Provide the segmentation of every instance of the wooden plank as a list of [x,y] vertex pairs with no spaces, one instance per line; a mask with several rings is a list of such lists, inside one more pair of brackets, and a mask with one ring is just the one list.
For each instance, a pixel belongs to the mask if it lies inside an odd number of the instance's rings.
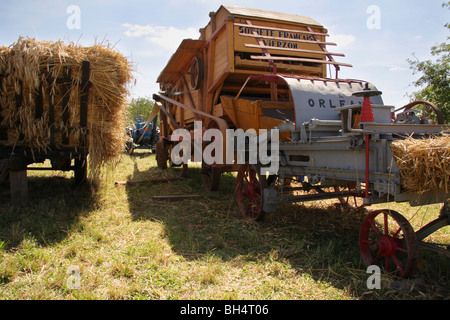
[[[340,69],[339,65],[335,63],[333,63],[336,69],[336,78],[338,78],[338,73]],[[327,56],[331,62],[335,62],[334,58],[330,55],[327,55]],[[324,45],[320,45],[320,48],[325,52],[327,52],[327,50],[325,46]],[[313,35],[313,36],[317,42],[318,39],[317,36]],[[312,30],[309,26],[307,27],[309,31],[313,31]]]
[[[258,73],[258,69],[260,74],[266,74],[267,63],[262,61],[242,59],[240,57],[236,57],[235,67],[236,67],[235,73],[239,73],[241,72],[247,74],[248,72],[246,69],[251,68],[254,73]],[[309,66],[301,65],[287,64],[280,61],[277,65],[277,70],[289,70],[291,74],[291,72],[306,74],[322,75],[322,66]],[[240,68],[245,69],[241,71]]]
[[[90,73],[90,61],[83,61],[82,64],[81,90],[80,99],[80,127],[86,130],[87,126],[88,99],[89,89],[92,83],[89,81]],[[87,132],[82,132],[80,135],[80,146],[83,148],[87,146]]]
[[115,186],[126,185],[137,185],[149,183],[167,183],[169,182],[183,180],[178,177],[174,178],[157,178],[140,180],[136,180],[120,181],[115,182]]
[[[7,129],[7,127],[5,127],[1,126],[1,124],[3,120],[3,118],[0,112],[0,140],[8,140]],[[2,92],[4,78],[5,76],[4,74],[0,74],[0,98],[3,96],[3,90]],[[0,111],[4,108],[3,107],[1,104],[2,99],[0,99]]]
[[154,200],[173,201],[179,201],[193,199],[200,199],[203,197],[200,195],[171,195],[167,196],[153,196],[152,199]]
[[[61,104],[62,112],[62,121],[64,125],[66,128],[69,122],[69,106],[70,90],[72,81],[70,77],[71,73],[71,69],[68,67],[64,67],[63,69],[62,90],[63,96]],[[62,139],[62,144],[69,144],[69,137],[68,132],[63,132]]]
[[54,124],[55,120],[54,97],[53,90],[55,82],[53,77],[51,77],[52,72],[53,68],[49,71],[49,74],[46,80],[47,80],[49,86],[48,87],[48,125],[50,133],[50,148],[52,149],[54,148],[55,140],[55,131]]
[[[296,39],[279,37],[273,36],[269,36],[259,35],[258,37],[262,39],[279,40],[284,41],[288,40],[290,42],[295,42],[309,44],[320,44],[324,45],[337,46],[337,44],[332,42],[318,41],[308,40]],[[252,34],[240,33],[237,35],[244,37],[248,37],[252,38],[256,37]]]
[[326,64],[330,64],[342,66],[352,67],[352,65],[351,64],[341,63],[337,62],[320,60],[303,58],[289,57],[284,57],[270,56],[272,57],[260,56],[252,55],[251,57],[252,59],[263,60],[267,60],[272,59],[278,61],[294,61],[311,63]]
[[[265,29],[269,30],[285,32],[296,33],[300,33],[312,35],[329,36],[329,34],[325,33],[310,31],[304,30],[280,28],[267,26],[254,25],[250,26],[253,28],[260,29]],[[235,26],[239,26],[250,27],[248,24],[238,23],[234,23]]]
[[345,55],[341,53],[333,53],[321,51],[308,50],[302,49],[295,49],[278,47],[262,45],[245,44],[246,47],[253,48],[265,49],[270,50],[274,50],[289,51],[303,53],[309,53],[329,56],[329,55],[345,57]]
[[230,73],[234,72],[234,30],[233,21],[229,20],[226,23],[226,28],[227,48],[226,46],[227,51],[227,55],[228,59],[227,64],[227,69]]
[[39,119],[42,117],[43,113],[43,86],[42,82],[40,82],[37,90],[35,93],[35,119]]
[[10,171],[9,174],[10,184],[10,188],[11,200],[13,204],[25,204],[28,200],[28,194],[27,173],[26,169],[21,171]]
[[[251,8],[245,8],[237,6],[223,5],[219,10],[220,12],[223,7],[227,11],[232,15],[237,18],[242,17],[249,17],[267,20],[272,21],[300,24],[312,25],[316,27],[323,27],[322,25],[310,17],[287,13],[278,12]],[[279,3],[280,8],[284,3]]]

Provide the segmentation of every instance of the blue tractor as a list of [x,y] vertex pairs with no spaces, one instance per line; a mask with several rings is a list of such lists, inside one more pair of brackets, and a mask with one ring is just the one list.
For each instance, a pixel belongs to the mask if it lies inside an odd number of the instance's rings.
[[152,153],[155,153],[155,149],[156,143],[159,139],[159,128],[157,128],[157,120],[156,116],[152,121],[145,121],[145,118],[142,116],[137,116],[134,120],[133,127],[127,127],[127,133],[129,137],[126,146],[125,150],[128,154],[132,154],[135,149],[151,149]]

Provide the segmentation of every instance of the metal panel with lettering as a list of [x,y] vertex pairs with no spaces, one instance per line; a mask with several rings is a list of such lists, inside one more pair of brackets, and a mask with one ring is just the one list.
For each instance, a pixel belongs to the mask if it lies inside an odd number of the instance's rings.
[[[335,80],[331,81],[288,78],[284,78],[290,89],[295,108],[296,126],[296,130],[299,131],[302,124],[312,119],[327,120],[340,120],[340,115],[335,109],[343,106],[357,104],[362,104],[364,98],[354,97],[352,94],[363,90],[367,82],[362,81],[349,82],[351,81],[340,82]],[[373,104],[384,105],[381,97],[378,96],[370,98]],[[376,90],[375,86],[369,83],[370,90]]]

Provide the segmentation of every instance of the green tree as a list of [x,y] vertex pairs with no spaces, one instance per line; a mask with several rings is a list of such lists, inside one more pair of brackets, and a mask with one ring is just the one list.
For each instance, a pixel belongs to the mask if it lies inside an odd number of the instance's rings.
[[146,97],[140,97],[136,98],[133,98],[128,107],[128,123],[130,124],[134,123],[136,117],[141,116],[142,116],[146,121],[152,110],[154,105],[154,101]]
[[[418,80],[413,83],[415,87],[421,88],[421,90],[412,94],[412,98],[415,100],[425,100],[436,104],[441,110],[443,114],[445,123],[450,123],[450,81],[449,77],[450,71],[450,36],[448,36],[446,42],[436,45],[431,48],[431,53],[435,60],[428,60],[424,61],[414,60],[407,59],[414,74],[423,74]],[[450,10],[450,1],[443,3],[442,8],[448,7]],[[450,23],[446,23],[445,27],[450,30]]]

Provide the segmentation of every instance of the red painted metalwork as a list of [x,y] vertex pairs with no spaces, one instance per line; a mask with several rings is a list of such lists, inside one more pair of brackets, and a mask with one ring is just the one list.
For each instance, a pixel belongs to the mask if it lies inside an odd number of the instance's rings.
[[246,217],[250,217],[258,221],[264,218],[262,190],[267,187],[267,181],[265,177],[260,175],[259,167],[248,163],[241,165],[241,166],[238,172],[237,178],[236,197],[238,208],[242,216]]
[[[368,266],[382,264],[386,273],[395,270],[403,277],[407,277],[415,273],[419,257],[419,250],[418,243],[415,232],[407,220],[398,212],[391,210],[378,210],[370,213],[366,218],[360,232],[360,250],[363,261]],[[376,220],[380,215],[381,219]]]

